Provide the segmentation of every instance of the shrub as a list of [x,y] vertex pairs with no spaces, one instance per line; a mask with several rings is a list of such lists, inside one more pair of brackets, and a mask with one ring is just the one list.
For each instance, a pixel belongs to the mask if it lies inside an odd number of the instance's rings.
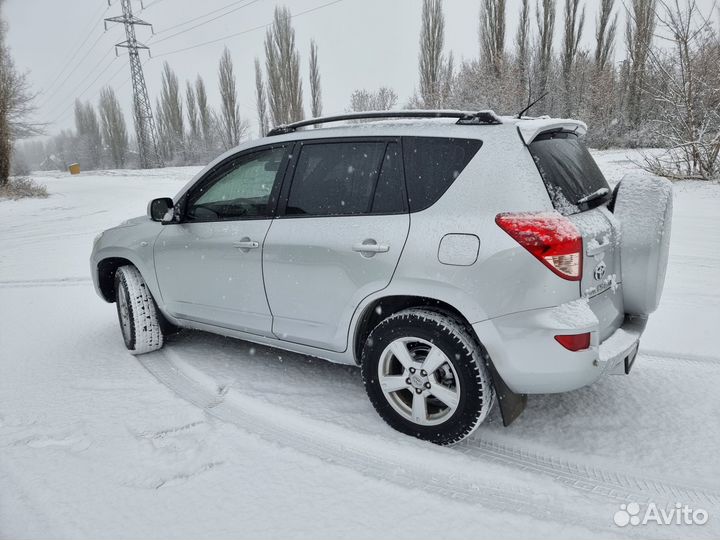
[[49,196],[45,185],[40,184],[27,177],[21,176],[19,177],[11,177],[5,185],[0,186],[0,199],[7,199],[16,200],[29,197],[36,198],[45,198]]

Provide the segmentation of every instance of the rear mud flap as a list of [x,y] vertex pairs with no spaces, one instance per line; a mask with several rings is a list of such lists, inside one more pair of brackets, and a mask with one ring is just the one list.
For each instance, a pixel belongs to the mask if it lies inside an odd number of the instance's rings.
[[504,426],[507,427],[522,414],[527,404],[527,394],[518,394],[512,391],[506,384],[495,368],[492,362],[486,359],[486,365],[491,375],[499,406]]

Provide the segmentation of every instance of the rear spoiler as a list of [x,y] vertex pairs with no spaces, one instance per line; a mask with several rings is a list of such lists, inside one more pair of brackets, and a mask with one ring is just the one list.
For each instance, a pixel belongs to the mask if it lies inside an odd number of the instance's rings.
[[543,119],[539,118],[530,120],[522,120],[518,122],[518,131],[525,144],[528,145],[539,135],[543,132],[561,130],[574,132],[581,136],[587,132],[587,127],[585,123],[579,120],[565,119],[550,119],[552,118]]

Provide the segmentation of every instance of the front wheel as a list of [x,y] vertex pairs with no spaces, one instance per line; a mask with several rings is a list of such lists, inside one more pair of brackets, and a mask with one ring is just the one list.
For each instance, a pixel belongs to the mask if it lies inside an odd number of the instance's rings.
[[115,274],[116,304],[119,322],[126,347],[133,354],[142,354],[159,349],[163,346],[164,338],[161,326],[161,316],[146,284],[139,271],[133,265],[119,267]]
[[403,433],[443,445],[456,443],[469,436],[486,417],[494,401],[494,393],[482,351],[477,343],[459,321],[443,313],[420,308],[403,310],[382,321],[369,335],[362,352],[362,372],[367,393],[377,412],[390,426]]

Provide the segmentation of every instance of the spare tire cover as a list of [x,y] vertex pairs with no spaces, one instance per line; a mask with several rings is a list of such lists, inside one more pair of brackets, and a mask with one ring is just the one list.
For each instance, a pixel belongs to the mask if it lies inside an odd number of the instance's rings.
[[670,181],[657,176],[635,174],[625,176],[618,185],[614,206],[614,214],[620,224],[620,244],[622,287],[626,313],[637,315],[648,315],[657,309],[662,292],[667,268],[672,217],[672,185]]

